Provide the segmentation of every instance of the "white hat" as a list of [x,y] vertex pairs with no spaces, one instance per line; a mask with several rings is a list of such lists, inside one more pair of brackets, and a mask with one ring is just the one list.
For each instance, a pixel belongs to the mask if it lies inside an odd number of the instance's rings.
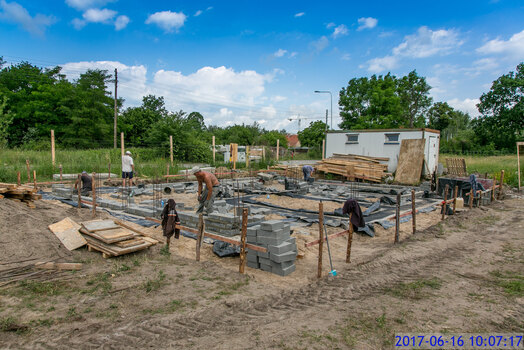
[[127,155],[131,155],[131,152],[130,151],[126,151],[125,154]]
[[199,172],[201,171],[200,167],[196,166],[194,166],[190,171],[191,174],[196,174],[194,173]]

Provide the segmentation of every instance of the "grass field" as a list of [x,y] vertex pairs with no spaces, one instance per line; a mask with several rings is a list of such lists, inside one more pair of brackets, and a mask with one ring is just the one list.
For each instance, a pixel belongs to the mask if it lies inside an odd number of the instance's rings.
[[[104,173],[108,171],[108,164],[111,163],[111,172],[117,174],[121,173],[121,149],[64,150],[56,150],[56,164],[54,170],[51,161],[51,155],[49,151],[34,151],[10,149],[0,149],[0,182],[17,182],[17,172],[21,171],[22,181],[27,181],[26,160],[29,160],[31,171],[36,170],[38,181],[51,181],[53,173],[59,173],[58,166],[62,165],[63,173],[78,173],[82,171]],[[517,162],[516,155],[490,156],[460,156],[448,154],[440,154],[439,161],[445,164],[445,157],[465,158],[468,172],[483,174],[488,173],[491,177],[495,174],[499,179],[501,170],[505,169],[505,183],[517,187]],[[140,177],[147,177],[151,178],[160,177],[166,174],[166,168],[169,158],[164,156],[163,151],[158,149],[137,148],[129,150],[133,153],[136,170]],[[170,174],[174,174],[183,168],[180,163],[175,163],[170,169]],[[524,157],[521,157],[521,173],[524,177]],[[239,162],[236,167],[240,168],[245,165]],[[267,163],[257,165],[264,168]],[[254,162],[252,167],[258,167]],[[216,166],[225,165],[221,163]]]

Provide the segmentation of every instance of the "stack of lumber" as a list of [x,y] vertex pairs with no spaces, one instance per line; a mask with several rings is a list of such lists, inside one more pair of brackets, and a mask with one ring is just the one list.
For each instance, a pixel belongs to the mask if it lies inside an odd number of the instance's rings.
[[462,176],[462,177],[467,176],[467,172],[466,163],[464,158],[446,158],[446,166],[449,174],[451,175]]
[[105,219],[107,220],[94,220],[83,222],[82,221],[80,231],[87,242],[89,251],[98,251],[102,253],[104,258],[122,255],[146,249],[159,242],[156,240],[147,236],[142,232],[132,227],[117,220]]
[[8,198],[17,199],[28,203],[28,205],[34,200],[39,200],[42,196],[36,193],[37,189],[33,187],[25,185],[21,185],[6,183],[0,183],[0,198]]
[[387,171],[388,165],[380,162],[387,162],[390,158],[364,156],[348,154],[349,155],[335,154],[331,157],[323,160],[317,163],[316,166],[317,170],[327,173],[336,174],[343,176],[350,180],[360,179],[375,182],[381,182],[382,178],[388,175]]

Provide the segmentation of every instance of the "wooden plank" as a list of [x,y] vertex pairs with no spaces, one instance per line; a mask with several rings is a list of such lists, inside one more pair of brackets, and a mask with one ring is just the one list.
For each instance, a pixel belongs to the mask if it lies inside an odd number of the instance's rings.
[[108,219],[104,220],[96,220],[86,221],[81,223],[83,227],[85,227],[88,231],[93,232],[101,231],[106,230],[115,229],[119,228],[119,225],[114,222],[114,220]]
[[[335,238],[343,235],[347,233],[348,231],[349,230],[345,230],[329,235],[327,238],[330,239]],[[305,247],[308,247],[316,245],[320,243],[320,239],[316,239],[316,240],[309,242],[305,243]],[[326,241],[326,236],[325,238],[324,236],[324,241]]]
[[71,251],[83,246],[87,243],[83,236],[78,232],[81,226],[70,218],[66,216],[66,218],[54,224],[49,225],[48,227],[62,243],[67,249]]
[[88,244],[96,248],[94,249],[100,250],[108,254],[115,256],[123,255],[141,250],[146,249],[152,245],[151,243],[145,241],[141,244],[133,246],[122,248],[115,245],[109,245],[104,243],[89,236],[85,235],[84,238],[87,240]]
[[395,178],[395,182],[397,183],[409,185],[417,185],[420,181],[424,159],[424,153],[425,139],[406,139],[401,141],[401,145],[398,163]]
[[[132,239],[136,237],[136,234],[123,228],[119,228],[114,230],[107,230],[103,231],[91,232],[82,227],[79,231],[83,234],[88,235],[103,242],[107,244],[111,244],[123,241]],[[108,232],[108,234],[106,235],[103,234]]]
[[35,264],[35,268],[39,269],[56,270],[80,270],[84,267],[82,263],[67,263],[45,262],[38,262],[36,263]]

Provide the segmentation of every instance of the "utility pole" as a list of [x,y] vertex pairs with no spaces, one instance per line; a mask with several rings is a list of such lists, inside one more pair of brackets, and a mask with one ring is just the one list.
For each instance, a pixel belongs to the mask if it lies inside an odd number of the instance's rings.
[[117,146],[117,87],[118,79],[117,74],[117,70],[115,67],[115,84],[114,103],[114,147],[116,150]]

